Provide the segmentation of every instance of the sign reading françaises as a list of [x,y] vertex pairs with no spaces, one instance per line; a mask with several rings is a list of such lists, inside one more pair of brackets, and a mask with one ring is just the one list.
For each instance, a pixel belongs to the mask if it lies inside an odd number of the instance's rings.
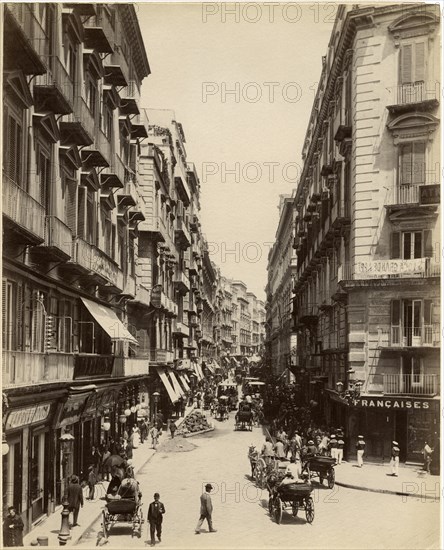
[[406,398],[367,398],[363,397],[355,401],[355,405],[363,408],[386,409],[419,409],[426,410],[430,409],[430,402],[425,400],[418,400]]

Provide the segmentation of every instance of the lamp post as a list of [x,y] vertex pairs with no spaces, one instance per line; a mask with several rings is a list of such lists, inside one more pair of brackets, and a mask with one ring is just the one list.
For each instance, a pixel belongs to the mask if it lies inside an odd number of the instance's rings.
[[2,436],[2,456],[6,456],[8,454],[9,450],[9,446],[6,439],[5,433],[3,431]]
[[59,545],[63,546],[66,545],[67,541],[70,537],[69,520],[69,508],[68,510],[69,503],[67,499],[67,492],[68,464],[73,451],[73,447],[75,439],[67,427],[59,439],[62,453],[62,465],[64,484],[63,509],[61,513],[61,527],[58,535]]
[[157,416],[158,403],[160,395],[160,393],[156,391],[152,394],[154,406],[154,418],[158,417]]

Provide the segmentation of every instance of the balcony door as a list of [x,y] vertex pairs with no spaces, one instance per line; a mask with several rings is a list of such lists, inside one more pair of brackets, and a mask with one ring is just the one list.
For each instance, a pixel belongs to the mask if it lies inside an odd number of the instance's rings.
[[403,303],[403,342],[404,346],[421,346],[421,307],[422,303],[421,300],[405,300]]
[[401,393],[409,393],[414,394],[421,393],[420,390],[423,386],[424,382],[424,376],[423,363],[421,357],[411,356],[403,356],[401,359]]

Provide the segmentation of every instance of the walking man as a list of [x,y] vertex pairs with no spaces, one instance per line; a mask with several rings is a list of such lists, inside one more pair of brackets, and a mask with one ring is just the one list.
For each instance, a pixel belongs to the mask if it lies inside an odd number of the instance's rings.
[[363,464],[363,458],[365,446],[364,436],[360,435],[358,437],[358,442],[356,443],[357,459],[358,467],[362,468]]
[[161,542],[162,527],[163,515],[165,512],[165,508],[163,503],[159,501],[160,495],[156,492],[154,495],[154,501],[149,505],[148,514],[148,521],[150,525],[150,545],[153,546],[155,545],[155,532],[157,535],[158,541]]
[[153,425],[150,431],[150,434],[152,442],[152,447],[155,451],[156,450],[158,441],[159,433],[159,431],[155,424]]
[[78,476],[74,475],[71,478],[71,482],[68,486],[67,493],[68,507],[69,511],[73,513],[73,527],[80,525],[77,523],[79,511],[80,507],[83,507],[84,500],[83,499],[83,493],[82,488],[79,484],[79,480]]
[[330,452],[331,457],[335,459],[336,463],[338,463],[338,442],[334,433],[333,435],[332,433],[329,444]]
[[399,456],[400,450],[397,442],[393,440],[392,444],[391,457],[390,466],[391,464],[391,475],[395,477],[399,476],[398,475],[399,465]]
[[337,440],[337,446],[336,455],[337,463],[338,465],[342,463],[344,450],[345,442],[343,438],[342,434],[339,434]]
[[427,441],[425,441],[425,443],[423,451],[424,463],[423,468],[426,472],[430,474],[430,465],[432,461],[432,456],[431,456],[433,452],[432,448],[429,446]]
[[175,421],[172,419],[170,419],[169,428],[170,428],[171,438],[174,438],[177,427]]
[[212,514],[213,508],[210,493],[212,489],[212,485],[208,483],[205,486],[205,492],[201,495],[200,499],[201,503],[200,513],[200,517],[195,530],[195,534],[200,534],[200,530],[205,519],[208,521],[209,532],[216,532],[212,524]]

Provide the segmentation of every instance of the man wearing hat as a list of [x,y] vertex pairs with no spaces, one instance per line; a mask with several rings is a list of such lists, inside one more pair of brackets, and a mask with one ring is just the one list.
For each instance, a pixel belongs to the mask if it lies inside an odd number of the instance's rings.
[[318,448],[315,444],[313,440],[309,440],[307,444],[307,456],[314,456],[318,454]]
[[157,537],[160,543],[161,541],[162,527],[163,515],[165,512],[165,508],[162,502],[159,501],[160,495],[156,492],[154,495],[154,501],[149,505],[148,514],[148,521],[150,525],[150,538],[151,540],[150,545],[153,546],[155,545],[155,533],[157,533]]
[[345,444],[344,437],[342,433],[343,432],[338,432],[337,439],[337,446],[336,455],[337,463],[338,465],[342,463],[343,457],[344,448]]
[[205,486],[205,492],[201,495],[200,500],[201,501],[200,516],[198,523],[195,529],[195,534],[200,534],[200,530],[205,519],[208,521],[209,532],[216,532],[212,524],[212,513],[213,509],[211,500],[210,493],[212,489],[212,485],[208,483]]
[[396,477],[398,476],[399,464],[399,458],[400,450],[398,444],[398,442],[394,441],[392,442],[391,457],[390,465],[391,467],[391,475]]
[[358,437],[358,442],[356,443],[357,459],[358,467],[362,468],[363,464],[363,458],[365,446],[364,436],[360,435]]
[[338,461],[338,457],[337,453],[338,447],[338,443],[335,434],[332,434],[330,440],[329,444],[330,454],[333,459],[334,457],[336,464]]

